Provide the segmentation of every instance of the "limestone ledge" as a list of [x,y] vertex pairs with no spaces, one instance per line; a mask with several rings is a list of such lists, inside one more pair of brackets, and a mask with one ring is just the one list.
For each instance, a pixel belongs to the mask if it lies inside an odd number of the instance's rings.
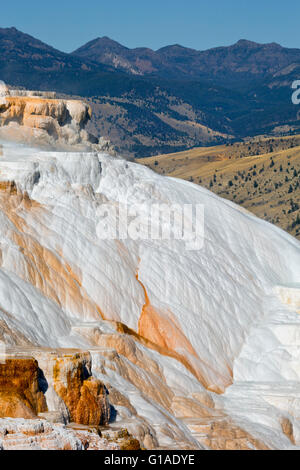
[[11,90],[0,83],[0,139],[26,144],[35,145],[43,148],[63,150],[93,151],[106,151],[110,153],[114,153],[113,148],[109,141],[101,137],[100,139],[88,133],[84,128],[91,117],[92,111],[90,105],[78,100],[73,100],[57,99],[55,92],[40,92],[24,90]]
[[69,427],[62,424],[53,424],[41,419],[31,420],[6,418],[8,419],[0,419],[0,450],[101,450],[136,450],[140,449],[139,442],[130,435],[126,430],[120,430],[115,436],[107,435],[103,436],[99,429],[86,427]]

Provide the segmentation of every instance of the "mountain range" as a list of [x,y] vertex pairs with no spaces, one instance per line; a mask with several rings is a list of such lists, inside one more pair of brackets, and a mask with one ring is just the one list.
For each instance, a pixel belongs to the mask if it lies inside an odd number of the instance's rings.
[[299,66],[300,60],[300,50],[284,48],[277,43],[265,44],[259,44],[251,41],[241,40],[229,47],[219,47],[204,51],[199,51],[184,47],[178,44],[164,47],[156,51],[148,48],[140,48],[130,49],[107,37],[102,37],[89,42],[72,53],[73,57],[80,57],[84,60],[91,60],[102,64],[106,64],[130,73],[143,76],[150,75],[155,75],[170,79],[214,79],[220,82],[227,82],[233,79],[246,81],[257,78],[265,78],[293,65]]
[[84,97],[94,108],[94,117],[91,124],[92,130],[110,139],[119,151],[137,157],[169,152],[261,134],[294,132],[300,129],[299,108],[291,103],[291,83],[300,77],[300,50],[284,48],[277,44],[262,44],[241,40],[232,46],[215,48],[205,51],[198,51],[177,45],[164,47],[156,51],[146,48],[130,49],[106,37],[93,40],[70,54],[64,53],[14,28],[0,29],[0,78],[12,86],[50,90],[63,94]]

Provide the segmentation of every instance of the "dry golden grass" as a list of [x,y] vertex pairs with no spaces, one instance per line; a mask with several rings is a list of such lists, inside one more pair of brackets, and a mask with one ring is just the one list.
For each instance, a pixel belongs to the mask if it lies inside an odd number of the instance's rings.
[[300,136],[289,136],[273,138],[267,137],[255,138],[245,142],[237,143],[228,146],[224,145],[212,147],[197,148],[183,152],[140,159],[137,161],[150,167],[158,173],[187,180],[203,186],[221,196],[237,203],[254,213],[255,215],[273,223],[300,239]]

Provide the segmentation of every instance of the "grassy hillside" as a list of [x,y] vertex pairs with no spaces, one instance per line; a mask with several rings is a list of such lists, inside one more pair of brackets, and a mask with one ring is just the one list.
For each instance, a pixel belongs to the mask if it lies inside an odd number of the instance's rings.
[[300,240],[300,135],[290,137],[275,138],[265,137],[258,137],[244,142],[221,146],[197,148],[187,151],[178,153],[161,155],[149,158],[139,159],[139,163],[145,164],[159,173],[187,180],[203,186],[221,196],[237,203],[262,218],[277,225],[295,236]]

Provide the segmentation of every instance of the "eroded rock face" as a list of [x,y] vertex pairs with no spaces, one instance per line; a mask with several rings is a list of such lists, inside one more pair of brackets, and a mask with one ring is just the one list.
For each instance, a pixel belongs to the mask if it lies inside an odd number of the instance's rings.
[[109,142],[102,138],[99,139],[86,132],[85,127],[92,114],[90,106],[83,102],[78,100],[69,100],[57,99],[52,93],[34,92],[21,90],[17,91],[10,91],[6,85],[2,84],[0,88],[0,138],[17,142],[49,148],[54,148],[63,150],[70,149],[97,151],[102,150],[113,152],[113,148]]
[[37,361],[32,358],[7,358],[4,363],[0,363],[0,417],[25,418],[33,418],[41,412],[47,411],[46,401],[43,393],[40,388],[38,380],[39,370]]
[[89,353],[63,353],[59,351],[49,351],[40,352],[32,349],[31,353],[39,359],[39,365],[37,360],[32,357],[24,358],[17,355],[7,358],[0,365],[0,417],[27,418],[36,418],[38,414],[47,417],[55,416],[55,421],[60,421],[65,423],[72,422],[85,425],[107,425],[110,417],[110,407],[107,391],[102,382],[91,376],[91,358]]
[[84,358],[81,354],[77,354],[72,357],[63,356],[63,357],[56,359],[53,370],[53,382],[55,391],[61,398],[66,405],[70,416],[70,420],[76,423],[87,425],[104,425],[108,424],[110,416],[110,407],[107,396],[107,392],[103,384],[98,380],[91,376],[91,363],[90,358]]

